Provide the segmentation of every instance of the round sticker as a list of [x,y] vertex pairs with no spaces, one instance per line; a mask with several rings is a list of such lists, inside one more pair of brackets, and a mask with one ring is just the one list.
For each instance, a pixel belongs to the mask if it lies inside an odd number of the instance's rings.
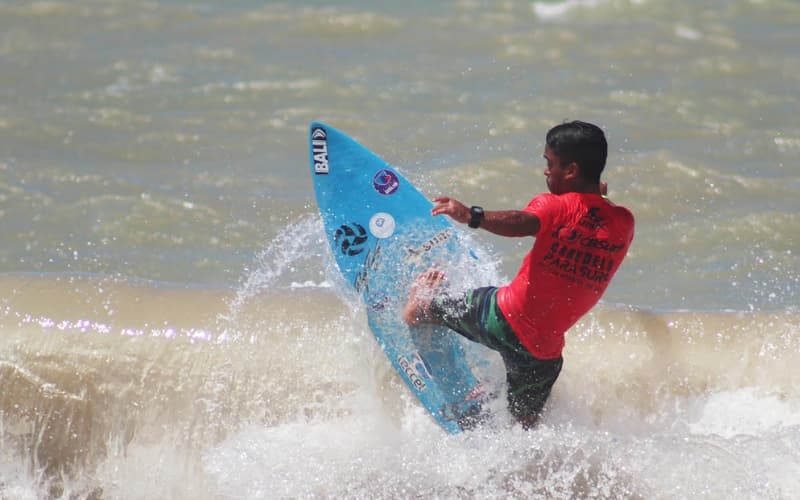
[[370,220],[369,225],[370,232],[377,238],[388,238],[393,234],[395,227],[395,221],[391,214],[380,212],[373,215]]
[[384,195],[389,195],[394,193],[399,187],[399,178],[395,173],[387,169],[382,169],[377,172],[373,178],[373,187],[380,193]]

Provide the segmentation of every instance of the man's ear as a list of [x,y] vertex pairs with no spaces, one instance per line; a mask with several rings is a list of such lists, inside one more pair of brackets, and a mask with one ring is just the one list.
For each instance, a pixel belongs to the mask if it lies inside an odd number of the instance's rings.
[[565,178],[570,179],[574,179],[579,177],[579,165],[575,162],[570,162],[565,168]]

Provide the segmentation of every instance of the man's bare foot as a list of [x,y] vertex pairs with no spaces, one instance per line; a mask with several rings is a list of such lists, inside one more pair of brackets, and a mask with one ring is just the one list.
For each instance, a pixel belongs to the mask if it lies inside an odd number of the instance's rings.
[[430,319],[429,314],[430,305],[435,291],[439,288],[445,279],[445,274],[441,271],[434,269],[429,269],[418,276],[410,289],[409,298],[403,314],[404,321],[410,326],[415,326],[425,322]]

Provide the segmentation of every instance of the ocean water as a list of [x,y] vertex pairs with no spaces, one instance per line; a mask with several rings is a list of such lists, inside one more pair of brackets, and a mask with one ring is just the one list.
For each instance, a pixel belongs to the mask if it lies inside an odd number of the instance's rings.
[[[800,488],[800,164],[800,30],[800,3],[786,0],[621,0],[400,2],[351,0],[297,2],[169,0],[0,1],[0,499],[523,498],[795,498]],[[359,299],[339,279],[322,232],[308,171],[307,126],[320,119],[355,136],[431,195],[448,194],[489,209],[521,207],[544,187],[543,137],[549,127],[568,119],[593,121],[605,129],[611,148],[606,172],[612,199],[632,209],[638,221],[633,248],[600,305],[568,333],[564,368],[540,425],[529,433],[505,422],[453,437],[444,433],[410,396],[373,340]],[[505,239],[479,232],[471,236],[485,255],[485,279],[500,283],[513,275],[531,240]]]

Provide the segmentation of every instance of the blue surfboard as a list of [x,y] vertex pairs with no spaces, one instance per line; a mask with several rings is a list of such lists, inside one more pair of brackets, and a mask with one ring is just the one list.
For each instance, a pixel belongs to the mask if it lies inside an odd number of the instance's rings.
[[472,426],[481,414],[481,401],[487,389],[465,351],[465,342],[458,335],[438,327],[408,327],[401,318],[411,284],[420,273],[432,267],[446,269],[448,265],[475,265],[475,257],[446,218],[430,216],[432,203],[396,170],[375,154],[338,130],[322,123],[315,122],[310,125],[310,165],[318,206],[333,256],[343,277],[358,291],[365,303],[369,325],[378,342],[396,370],[426,409],[447,432],[457,433]]

